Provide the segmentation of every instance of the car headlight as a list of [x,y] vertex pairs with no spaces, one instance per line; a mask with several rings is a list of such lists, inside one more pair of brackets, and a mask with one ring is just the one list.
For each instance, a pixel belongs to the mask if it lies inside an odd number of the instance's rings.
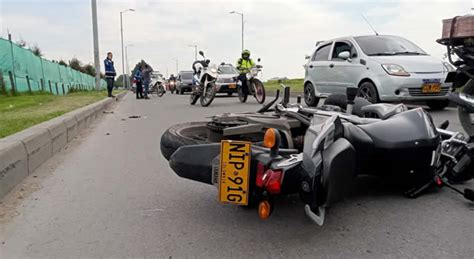
[[409,76],[411,75],[407,72],[405,70],[402,66],[395,64],[382,64],[383,69],[389,74],[395,76]]
[[445,72],[451,72],[455,70],[453,66],[447,62],[442,62],[443,66],[445,70]]

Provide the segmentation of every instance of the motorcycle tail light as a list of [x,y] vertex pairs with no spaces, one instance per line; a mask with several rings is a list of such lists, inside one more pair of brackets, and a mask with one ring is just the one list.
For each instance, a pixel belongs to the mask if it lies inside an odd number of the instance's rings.
[[269,169],[269,170],[266,171],[264,176],[263,179],[265,187],[266,190],[271,194],[279,194],[281,191],[282,171],[279,170],[275,171]]
[[264,182],[263,178],[264,178],[265,169],[263,164],[259,162],[257,165],[256,182],[256,186],[258,187],[262,187],[264,186]]

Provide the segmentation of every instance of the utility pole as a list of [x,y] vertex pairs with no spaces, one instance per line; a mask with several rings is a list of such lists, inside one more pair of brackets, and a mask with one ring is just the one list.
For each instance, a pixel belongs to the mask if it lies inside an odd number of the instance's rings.
[[96,0],[91,0],[92,10],[92,15],[93,35],[94,59],[95,69],[95,88],[96,90],[100,90],[100,84],[101,80],[100,75],[100,66],[99,45],[98,32],[97,11],[97,7]]
[[241,34],[242,48],[242,52],[244,49],[244,14],[239,12],[233,11],[229,13],[232,14],[237,14],[241,16]]
[[197,51],[198,53],[197,49],[197,45],[195,44],[190,44],[187,46],[192,47],[193,47],[195,51],[195,60],[194,58],[195,62],[197,59]]
[[121,11],[120,14],[120,19],[121,37],[121,41],[122,59],[122,75],[123,87],[127,86],[126,85],[126,81],[125,66],[124,47],[123,32],[123,17],[122,19],[123,13],[130,11],[134,12],[136,10],[132,9],[126,9],[128,10]]
[[179,63],[178,59],[175,58],[174,60],[176,61],[176,76],[179,72]]
[[[134,46],[133,44],[129,44],[125,46],[125,59],[127,71],[126,72],[128,78],[128,73],[131,73],[129,66],[128,53],[128,47]],[[130,88],[130,80],[131,79],[127,78],[127,88]]]

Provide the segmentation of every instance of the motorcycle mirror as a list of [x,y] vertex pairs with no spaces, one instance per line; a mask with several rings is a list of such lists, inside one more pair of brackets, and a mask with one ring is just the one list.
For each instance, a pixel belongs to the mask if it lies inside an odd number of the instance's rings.
[[199,51],[199,55],[203,56],[204,58],[204,52],[203,51]]
[[261,58],[258,58],[257,61],[260,62],[261,60]]

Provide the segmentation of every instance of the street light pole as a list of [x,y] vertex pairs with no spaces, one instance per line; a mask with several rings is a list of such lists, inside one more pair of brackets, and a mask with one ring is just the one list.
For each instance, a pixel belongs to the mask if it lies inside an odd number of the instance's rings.
[[174,59],[176,62],[176,76],[179,72],[179,63],[178,59]]
[[242,51],[244,50],[244,14],[239,12],[233,11],[229,13],[232,14],[237,14],[241,16],[241,31]]
[[193,47],[195,51],[195,62],[197,59],[197,45],[195,44],[191,44],[187,46],[192,47]]
[[121,39],[122,57],[122,75],[123,87],[125,87],[126,83],[125,65],[124,50],[123,30],[123,17],[122,19],[123,13],[130,11],[134,12],[136,10],[132,9],[126,9],[128,10],[121,11],[120,13],[120,17],[121,35]]
[[[129,67],[128,54],[128,47],[134,46],[133,44],[129,44],[125,46],[125,59],[127,71],[127,76],[128,78],[128,73],[130,73],[131,72]],[[127,87],[130,88],[130,79],[128,79],[127,82]]]
[[100,90],[100,80],[101,82],[100,73],[100,67],[99,46],[98,32],[97,11],[97,7],[96,0],[91,0],[92,10],[92,15],[93,35],[94,56],[95,72],[95,88],[96,90]]

